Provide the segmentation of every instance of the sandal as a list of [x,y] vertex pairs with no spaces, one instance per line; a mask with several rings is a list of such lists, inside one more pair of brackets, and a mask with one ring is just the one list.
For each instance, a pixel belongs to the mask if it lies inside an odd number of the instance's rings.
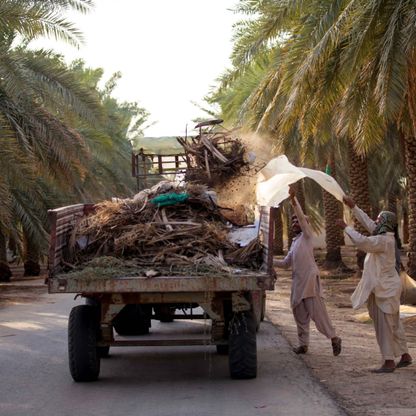
[[333,351],[333,355],[336,356],[337,356],[341,353],[342,345],[341,347],[342,341],[343,340],[339,337],[336,337],[335,339],[331,341]]
[[301,346],[294,348],[293,347],[293,352],[295,352],[297,354],[306,354],[308,350],[308,346],[302,345]]
[[412,361],[406,360],[401,361],[403,360],[401,360],[396,366],[396,368],[401,368],[409,366],[412,364]]
[[393,373],[395,369],[394,367],[386,367],[382,366],[381,368],[371,370],[372,373],[380,374],[383,373]]

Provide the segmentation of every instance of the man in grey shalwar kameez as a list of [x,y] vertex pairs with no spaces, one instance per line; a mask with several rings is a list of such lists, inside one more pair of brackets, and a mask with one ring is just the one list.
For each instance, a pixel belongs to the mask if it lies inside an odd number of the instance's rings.
[[310,319],[314,321],[317,329],[328,338],[331,339],[332,349],[335,356],[339,355],[341,351],[341,339],[337,336],[326,309],[322,296],[322,290],[319,275],[319,270],[316,264],[313,251],[313,232],[296,198],[294,189],[290,188],[289,194],[291,203],[296,214],[292,217],[292,230],[296,235],[292,242],[291,247],[287,255],[283,260],[275,261],[274,265],[278,267],[285,268],[292,267],[291,305],[297,328],[299,342],[299,346],[292,350],[298,354],[303,354],[307,352],[309,343],[309,335]]
[[[349,226],[342,220],[338,220],[338,223],[356,246],[367,253],[365,258],[363,271],[361,279],[351,298],[354,309],[358,309],[367,302],[369,314],[373,321],[377,340],[384,362],[381,368],[372,371],[378,373],[391,373],[398,367],[404,367],[412,364],[412,358],[408,352],[404,329],[400,320],[399,312],[400,306],[401,282],[396,265],[396,247],[395,232],[397,228],[397,219],[394,213],[387,211],[382,211],[375,222],[369,218],[366,213],[361,210],[350,197],[344,197],[344,203],[351,208],[354,215],[357,219],[373,236],[367,237],[362,235]],[[399,364],[395,365],[395,357],[401,357]]]

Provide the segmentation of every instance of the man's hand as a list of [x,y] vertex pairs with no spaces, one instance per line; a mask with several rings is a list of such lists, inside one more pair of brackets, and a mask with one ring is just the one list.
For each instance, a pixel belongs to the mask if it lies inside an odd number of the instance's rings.
[[352,197],[345,195],[343,197],[343,201],[348,207],[352,209],[356,205],[355,202]]
[[347,225],[343,219],[337,219],[335,222],[337,226],[343,229],[344,229],[348,226]]

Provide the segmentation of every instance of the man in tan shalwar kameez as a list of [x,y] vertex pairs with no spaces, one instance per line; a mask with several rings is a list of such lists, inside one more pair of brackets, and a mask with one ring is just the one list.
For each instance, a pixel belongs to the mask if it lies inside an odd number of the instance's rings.
[[285,268],[292,267],[291,305],[297,328],[299,342],[299,346],[292,350],[298,354],[304,354],[308,351],[310,319],[314,321],[317,329],[328,338],[331,339],[332,349],[335,356],[339,355],[341,351],[341,338],[337,337],[335,330],[328,315],[322,296],[323,296],[319,275],[319,270],[316,264],[313,251],[313,232],[296,198],[294,189],[290,188],[289,194],[291,203],[296,214],[292,217],[292,230],[296,235],[292,242],[291,247],[287,255],[283,260],[275,261],[274,265],[278,267]]
[[[368,231],[372,236],[368,237],[364,236],[345,224],[344,220],[338,220],[338,223],[356,246],[361,250],[366,252],[362,277],[351,297],[353,309],[359,308],[367,302],[369,314],[373,321],[377,340],[384,362],[381,368],[372,371],[378,373],[389,373],[394,371],[396,367],[405,367],[412,363],[412,359],[408,352],[404,329],[400,320],[399,312],[400,306],[401,280],[396,269],[396,243],[394,230],[398,228],[396,216],[393,212],[382,211],[376,221],[371,220],[355,203],[351,197],[344,197],[344,203],[351,208],[354,215],[357,219]],[[400,356],[401,360],[396,366],[394,359]]]

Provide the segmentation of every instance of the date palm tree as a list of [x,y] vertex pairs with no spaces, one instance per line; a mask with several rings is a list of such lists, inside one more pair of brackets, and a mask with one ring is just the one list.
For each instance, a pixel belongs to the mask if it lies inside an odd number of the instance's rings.
[[[143,110],[133,103],[120,104],[111,98],[109,93],[98,91],[96,85],[90,85],[79,75],[87,69],[68,68],[59,56],[45,50],[29,51],[24,44],[39,36],[52,36],[77,45],[82,37],[74,26],[61,16],[68,7],[85,13],[93,3],[88,0],[36,0],[30,1],[6,0],[0,3],[0,231],[0,280],[10,278],[5,252],[6,241],[11,237],[21,252],[26,251],[26,258],[35,264],[47,241],[46,209],[71,201],[71,197],[78,201],[89,201],[116,194],[121,195],[130,193],[134,185],[133,181],[128,182],[129,160],[131,148],[125,136],[131,119]],[[22,46],[14,47],[18,36],[24,40]]]
[[[0,40],[0,128],[3,147],[0,149],[1,169],[3,185],[0,189],[0,198],[9,202],[9,222],[1,221],[1,232],[16,237],[22,233],[14,227],[21,225],[32,246],[45,241],[45,228],[39,225],[44,222],[43,214],[46,210],[44,191],[40,185],[40,178],[45,178],[44,184],[52,181],[61,186],[63,192],[70,190],[70,186],[81,182],[89,157],[84,140],[78,132],[70,126],[70,115],[90,120],[99,117],[98,99],[89,91],[78,84],[71,75],[49,51],[30,51],[23,47],[12,48],[13,36],[9,35]],[[20,221],[10,221],[17,215]]]
[[[241,21],[237,26],[234,49],[232,57],[235,69],[230,71],[221,79],[217,93],[211,96],[213,100],[220,104],[223,111],[223,115],[244,124],[273,138],[277,147],[291,158],[295,164],[305,163],[306,154],[305,137],[310,138],[316,132],[309,131],[302,133],[297,122],[299,118],[294,118],[294,122],[283,133],[280,123],[282,113],[289,98],[291,75],[297,66],[291,49],[294,43],[290,38],[290,33],[294,33],[298,30],[299,22],[299,12],[286,6],[281,2],[268,1],[264,2],[241,1],[237,7],[239,12],[256,18]],[[340,254],[340,246],[339,231],[332,227],[328,231],[330,241],[337,241],[337,249]],[[304,195],[300,186],[298,194],[301,203],[305,207]],[[299,66],[302,59],[296,56]]]
[[[5,0],[0,3],[0,136],[2,145],[0,149],[0,239],[2,243],[0,247],[0,280],[9,280],[10,270],[6,261],[5,248],[8,237],[12,237],[16,241],[22,241],[22,226],[25,231],[28,241],[38,241],[40,248],[45,240],[44,218],[45,206],[42,202],[45,198],[39,178],[44,177],[46,183],[57,175],[63,184],[68,183],[64,178],[68,173],[70,179],[74,177],[73,170],[68,167],[72,164],[80,168],[78,149],[82,155],[82,145],[78,134],[63,124],[60,118],[47,109],[47,104],[52,105],[69,100],[73,106],[77,103],[76,94],[71,93],[63,74],[45,65],[46,52],[31,53],[22,48],[13,48],[12,45],[18,35],[26,43],[41,36],[51,36],[77,46],[81,40],[81,35],[74,25],[62,17],[62,13],[69,8],[85,13],[92,5],[91,0],[53,0],[45,1]],[[75,156],[74,163],[69,157]],[[62,111],[62,105],[56,107]],[[57,143],[59,137],[62,143]]]
[[45,37],[53,38],[78,46],[82,38],[82,34],[71,21],[64,18],[65,11],[72,10],[82,13],[86,13],[91,10],[94,4],[92,0],[3,0],[0,4],[0,24],[1,32],[12,35],[18,33],[26,42],[41,37]]
[[[404,138],[406,158],[406,169],[409,186],[408,194],[410,241],[409,246],[409,274],[416,278],[416,163],[415,129],[416,125],[416,102],[414,98],[416,90],[416,17],[414,0],[397,1],[375,0],[365,1],[351,0],[340,2],[309,2],[326,9],[317,25],[313,45],[295,74],[291,88],[292,92],[286,110],[287,117],[293,117],[297,108],[301,107],[312,86],[325,86],[315,91],[315,101],[320,101],[320,106],[316,105],[314,119],[319,121],[319,115],[329,99],[338,104],[336,107],[337,127],[340,134],[352,140],[356,151],[362,155],[381,146],[389,124],[396,124]],[[338,79],[342,83],[333,83]],[[363,180],[363,175],[357,179]]]
[[[333,125],[338,136],[350,141],[351,189],[364,209],[370,209],[366,169],[366,154],[382,144],[389,124],[393,123],[399,126],[404,138],[406,154],[406,168],[409,181],[410,237],[409,263],[410,273],[416,277],[416,217],[413,213],[416,208],[416,192],[414,188],[416,170],[414,141],[416,124],[415,77],[415,1],[397,1],[374,0],[365,2],[352,0],[339,1],[278,2],[286,11],[290,25],[286,43],[289,47],[285,60],[287,68],[282,89],[286,91],[288,97],[283,111],[276,112],[276,104],[280,93],[279,89],[263,117],[262,123],[275,123],[276,116],[280,117],[279,126],[288,132],[296,124],[303,136],[318,131],[329,113],[333,115]],[[278,21],[273,15],[269,21]]]

